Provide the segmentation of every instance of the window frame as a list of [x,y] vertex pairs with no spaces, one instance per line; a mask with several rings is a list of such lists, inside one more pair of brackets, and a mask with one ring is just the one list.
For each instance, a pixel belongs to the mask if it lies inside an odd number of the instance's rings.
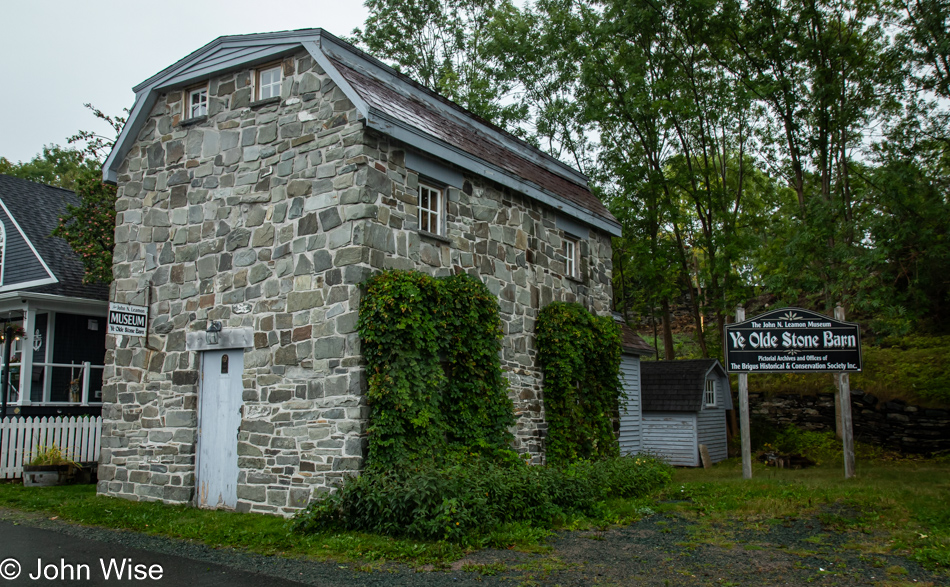
[[565,274],[566,276],[576,280],[580,280],[580,274],[579,270],[580,262],[579,255],[580,243],[580,239],[571,235],[565,235],[564,242]]
[[[254,76],[254,89],[255,101],[259,101],[274,98],[280,98],[283,75],[283,67],[281,61],[264,65],[255,69]],[[263,96],[262,91],[264,87],[262,80],[262,75],[277,69],[278,76],[276,82],[267,84],[267,88],[276,85],[276,93],[270,96]]]
[[704,407],[716,407],[716,380],[711,378],[705,378],[704,401]]
[[[446,232],[445,229],[445,188],[438,185],[430,181],[419,180],[418,185],[418,192],[417,215],[418,227],[420,231],[444,237]],[[434,210],[431,206],[427,207],[423,206],[423,190],[430,191],[429,199],[430,203],[432,199],[432,192],[436,195],[437,206]],[[436,230],[431,230],[431,221],[434,216],[436,223]],[[427,221],[424,228],[423,216],[425,213]]]
[[[184,111],[183,116],[183,120],[190,120],[200,118],[208,115],[209,95],[209,86],[206,82],[205,84],[193,86],[186,90],[183,102]],[[203,103],[198,104],[199,110],[204,110],[198,114],[192,115],[194,105],[192,101],[193,95],[200,92],[203,93],[204,99]]]

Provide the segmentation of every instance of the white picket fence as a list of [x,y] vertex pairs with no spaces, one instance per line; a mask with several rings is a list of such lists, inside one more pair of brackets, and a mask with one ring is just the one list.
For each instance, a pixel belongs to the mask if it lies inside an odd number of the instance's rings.
[[22,477],[24,463],[29,463],[40,448],[47,448],[55,445],[69,458],[78,462],[98,461],[100,449],[102,418],[98,417],[70,416],[72,417],[38,417],[16,418],[6,417],[0,420],[0,478],[9,479]]

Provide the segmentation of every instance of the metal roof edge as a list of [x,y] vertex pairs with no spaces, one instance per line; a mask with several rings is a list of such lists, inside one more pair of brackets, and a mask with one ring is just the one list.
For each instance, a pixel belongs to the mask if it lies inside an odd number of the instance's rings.
[[368,126],[442,159],[525,194],[569,215],[586,224],[618,237],[622,236],[621,225],[596,215],[579,206],[511,174],[496,166],[422,132],[415,128],[386,114],[371,108],[367,121]]

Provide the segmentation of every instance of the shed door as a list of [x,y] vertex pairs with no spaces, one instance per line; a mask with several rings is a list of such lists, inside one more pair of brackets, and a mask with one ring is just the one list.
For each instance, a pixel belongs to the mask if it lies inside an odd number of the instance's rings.
[[643,413],[641,433],[642,437],[641,447],[643,452],[655,455],[672,465],[685,466],[699,466],[698,448],[696,428],[696,417],[694,413],[650,412]]
[[197,475],[199,507],[215,508],[220,507],[235,508],[237,500],[236,490],[238,478],[237,439],[241,418],[243,387],[242,379],[243,367],[243,348],[221,351],[207,351],[203,353],[201,390],[199,397],[199,413]]

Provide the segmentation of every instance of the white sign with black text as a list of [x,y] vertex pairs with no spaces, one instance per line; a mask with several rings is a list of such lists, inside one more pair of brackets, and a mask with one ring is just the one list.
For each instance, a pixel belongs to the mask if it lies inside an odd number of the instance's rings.
[[146,336],[147,332],[148,308],[145,306],[137,306],[110,302],[108,320],[108,333],[112,334],[136,336]]

